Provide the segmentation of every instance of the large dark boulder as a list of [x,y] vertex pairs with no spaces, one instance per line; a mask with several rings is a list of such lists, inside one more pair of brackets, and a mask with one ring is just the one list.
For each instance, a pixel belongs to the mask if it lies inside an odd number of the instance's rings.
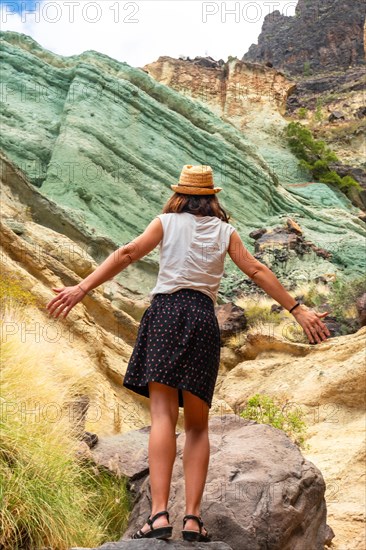
[[[334,534],[326,522],[325,482],[318,468],[303,457],[299,449],[284,432],[270,426],[243,419],[239,414],[212,416],[209,423],[211,452],[209,469],[201,509],[202,518],[213,539],[211,546],[205,543],[204,548],[243,550],[322,550],[325,544],[329,544]],[[170,497],[168,507],[173,528],[173,538],[169,542],[149,543],[151,548],[164,548],[163,543],[177,549],[186,548],[181,540],[182,519],[184,512],[184,481],[182,457],[186,434],[180,433],[177,438],[177,458],[174,464]],[[123,469],[135,478],[147,470],[148,464],[142,465],[148,443],[148,431],[144,429],[135,431],[138,437],[126,434],[117,436],[114,450],[111,436],[106,447],[108,456],[114,458],[112,468],[114,472],[120,455],[132,464],[125,464]],[[141,548],[128,538],[139,526],[143,525],[151,511],[151,499],[149,478],[146,474],[134,487],[134,506],[129,519],[128,527],[120,540],[128,542],[132,548]],[[100,464],[103,437],[91,453]],[[130,546],[103,546],[104,550],[130,548]],[[202,543],[197,543],[190,548],[203,548]],[[103,461],[106,466],[110,461],[106,455]],[[139,464],[134,468],[137,455]],[[127,445],[131,446],[126,454]],[[126,437],[126,446],[122,438]]]
[[338,111],[332,111],[328,118],[329,123],[330,122],[335,122],[341,120],[345,120],[345,118],[344,114]]
[[136,540],[126,541],[110,542],[106,543],[101,546],[93,548],[73,548],[69,550],[166,550],[167,546],[171,550],[184,550],[188,549],[199,550],[234,550],[226,544],[222,542],[202,543],[196,543],[173,540],[167,541],[155,539],[145,539],[143,540]]

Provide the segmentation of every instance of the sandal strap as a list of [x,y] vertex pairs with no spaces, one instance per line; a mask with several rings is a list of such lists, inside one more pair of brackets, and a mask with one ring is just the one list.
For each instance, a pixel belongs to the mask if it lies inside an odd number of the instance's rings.
[[147,520],[147,522],[151,528],[151,530],[154,530],[152,523],[153,525],[153,523],[157,518],[162,516],[165,515],[167,516],[168,524],[169,522],[169,515],[168,511],[164,510],[157,513],[150,519],[150,516]]
[[199,525],[199,529],[200,535],[202,530],[203,524],[203,522],[200,516],[192,515],[193,514],[188,514],[184,516],[183,521],[183,527],[184,527],[187,520],[189,519],[193,519],[197,521]]

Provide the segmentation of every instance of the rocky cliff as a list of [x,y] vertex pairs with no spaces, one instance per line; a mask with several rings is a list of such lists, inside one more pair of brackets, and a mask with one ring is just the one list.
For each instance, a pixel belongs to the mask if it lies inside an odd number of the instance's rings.
[[168,56],[161,56],[155,62],[145,65],[144,69],[156,80],[208,107],[219,117],[235,126],[254,146],[277,176],[284,187],[307,176],[298,169],[298,162],[278,136],[286,123],[282,115],[286,112],[286,100],[295,91],[295,84],[278,71],[258,64],[242,62],[235,58],[224,63],[216,62],[212,59],[199,57],[191,60],[174,59]]
[[[359,110],[363,100],[363,81],[355,78],[340,77],[343,83],[342,92],[334,92],[331,98],[326,103],[325,98],[329,91],[332,82],[340,89],[340,84],[337,79],[329,77],[326,82],[310,81],[302,83],[303,87],[277,70],[263,65],[245,62],[232,58],[225,62],[201,57],[182,59],[176,59],[163,55],[155,62],[145,65],[144,69],[158,81],[210,108],[214,113],[240,130],[262,156],[278,177],[282,187],[293,196],[295,195],[308,204],[312,203],[316,195],[320,199],[319,193],[325,192],[325,186],[309,181],[309,175],[298,168],[298,161],[289,150],[287,144],[283,138],[282,131],[288,123],[289,118],[296,117],[296,112],[305,101],[304,88],[308,87],[314,93],[308,92],[309,119],[312,106],[315,112],[317,105],[317,97],[324,98],[323,117],[327,116],[327,109],[335,108],[340,102],[348,104],[347,115],[344,123],[344,132],[349,129],[348,139],[340,142],[337,148],[340,160],[352,162],[357,166],[363,163],[362,151],[363,145],[361,130],[363,122],[362,118],[358,127],[360,137],[352,141],[353,114]],[[339,124],[323,123],[316,129],[324,133],[339,128]],[[281,271],[281,267],[267,257],[265,261],[278,275]],[[354,203],[364,210],[366,204],[357,196]],[[316,92],[317,84],[324,86],[324,93]],[[287,255],[286,262],[287,268],[292,260]],[[306,262],[303,261],[301,269],[306,270]],[[321,201],[323,205],[328,201],[324,197]],[[350,167],[345,165],[346,174]],[[360,69],[354,72],[359,76]]]
[[301,120],[302,124],[308,126],[316,137],[325,141],[344,165],[338,172],[341,176],[349,174],[360,183],[364,190],[360,197],[352,202],[360,205],[361,209],[366,210],[366,165],[365,158],[366,110],[365,94],[366,86],[366,67],[358,67],[340,72],[334,72],[330,74],[314,75],[299,78],[287,99],[286,118]]
[[[259,133],[254,118],[252,132],[243,132],[238,127],[244,109],[249,106],[245,98],[236,103],[230,88],[224,102],[220,94],[212,98],[218,109],[228,111],[228,120],[223,120],[203,103],[160,83],[142,69],[137,69],[96,52],[85,52],[79,56],[61,57],[45,50],[31,38],[14,32],[1,34],[3,91],[1,147],[11,163],[18,167],[42,195],[60,206],[83,238],[80,243],[94,236],[87,251],[99,263],[108,251],[132,239],[142,232],[153,216],[160,212],[163,204],[171,195],[170,183],[177,181],[182,165],[188,163],[207,163],[213,167],[217,183],[225,187],[221,199],[249,250],[253,253],[253,243],[248,233],[256,229],[280,226],[288,215],[301,219],[301,226],[307,239],[332,253],[328,260],[313,253],[305,256],[294,254],[290,262],[277,272],[284,282],[331,273],[342,273],[351,276],[365,268],[365,259],[359,248],[366,232],[358,217],[360,213],[340,191],[328,185],[307,182],[303,174],[296,173],[294,159],[289,156],[284,143],[276,148],[269,143],[265,157],[266,135],[274,131],[270,118],[261,116],[268,128],[255,143],[253,136]],[[288,84],[282,76],[262,69],[252,73],[242,62],[229,67],[229,83],[240,87],[248,79],[247,93],[257,102],[262,91],[272,95],[281,109],[288,92]],[[158,250],[154,251],[117,278],[124,287],[144,298],[155,283],[158,267]],[[222,297],[229,288],[239,288],[244,277],[229,260],[220,291]],[[216,71],[208,77],[208,83],[216,82],[221,74]],[[275,127],[277,114],[272,108]],[[321,221],[318,214],[319,208],[323,209]],[[279,140],[277,133],[271,143]],[[288,169],[292,177],[285,175]]]
[[252,44],[247,53],[243,56],[243,60],[255,62],[269,63],[276,68],[284,70],[287,74],[301,75],[305,72],[311,71],[315,73],[336,70],[345,70],[352,66],[365,65],[364,27],[365,23],[365,5],[363,0],[299,0],[296,9],[296,16],[287,16],[277,10],[266,16],[263,23],[262,31],[259,36],[257,45]]
[[366,71],[365,57],[366,41],[365,5],[363,1],[343,0],[327,0],[323,2],[316,0],[299,0],[294,17],[287,16],[277,10],[265,17],[262,29],[257,45],[253,44],[243,58],[247,62],[253,62],[283,70],[293,85],[287,97],[286,118],[297,119],[309,126],[317,138],[325,140],[337,155],[343,167],[336,163],[332,168],[342,177],[347,175],[358,181],[364,191],[351,190],[348,195],[354,203],[365,210],[366,204],[366,175],[364,159],[364,144],[366,129],[365,81]]

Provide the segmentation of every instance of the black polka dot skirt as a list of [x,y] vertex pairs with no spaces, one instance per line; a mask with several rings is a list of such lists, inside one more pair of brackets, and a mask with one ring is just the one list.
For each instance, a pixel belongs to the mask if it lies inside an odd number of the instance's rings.
[[141,395],[149,397],[148,381],[156,381],[178,389],[179,408],[184,406],[182,390],[187,390],[207,403],[210,409],[220,362],[220,331],[212,299],[201,291],[185,288],[172,293],[159,293],[154,296],[149,307],[145,311],[141,319],[135,344],[124,378],[123,386]]

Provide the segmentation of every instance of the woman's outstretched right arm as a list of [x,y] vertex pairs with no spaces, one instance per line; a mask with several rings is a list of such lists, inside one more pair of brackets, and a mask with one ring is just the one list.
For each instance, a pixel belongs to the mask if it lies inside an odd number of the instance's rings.
[[[243,272],[264,290],[269,295],[287,310],[289,310],[296,304],[296,300],[290,295],[270,269],[254,257],[247,249],[236,230],[231,235],[228,251],[231,258],[238,267]],[[330,312],[320,313],[307,309],[304,305],[299,305],[293,310],[292,314],[300,325],[302,326],[310,342],[314,344],[314,340],[319,343],[331,335],[327,327],[319,318],[326,316]]]

